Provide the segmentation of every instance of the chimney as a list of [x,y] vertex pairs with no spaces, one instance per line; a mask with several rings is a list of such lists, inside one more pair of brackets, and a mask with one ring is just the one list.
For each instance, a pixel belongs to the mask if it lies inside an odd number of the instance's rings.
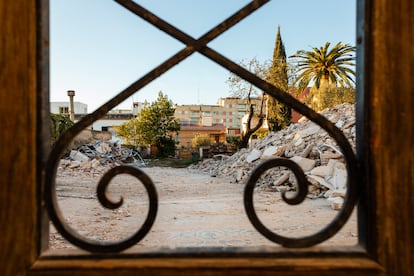
[[73,99],[75,95],[75,91],[71,90],[68,90],[67,92],[67,96],[68,95],[70,99],[69,104],[70,102],[69,106],[69,110],[70,120],[74,122],[75,120],[74,105],[74,101]]

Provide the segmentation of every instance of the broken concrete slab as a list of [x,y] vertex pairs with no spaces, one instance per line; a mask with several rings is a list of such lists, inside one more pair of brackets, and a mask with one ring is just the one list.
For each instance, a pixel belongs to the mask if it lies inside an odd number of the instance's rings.
[[315,176],[325,177],[328,176],[331,176],[333,172],[333,167],[327,166],[319,166],[314,168],[308,173]]
[[312,159],[304,158],[300,156],[295,156],[289,159],[292,161],[293,161],[299,165],[305,173],[306,172],[312,170],[315,166],[316,165],[316,161]]
[[340,210],[342,208],[344,201],[345,200],[341,197],[332,197],[327,199],[331,204],[331,208],[334,210]]
[[88,161],[89,159],[90,158],[86,155],[78,151],[72,150],[71,149],[69,156],[72,160],[79,161]]
[[278,147],[274,146],[271,146],[267,147],[264,151],[262,155],[262,158],[266,158],[273,157],[278,151]]
[[[323,177],[318,176],[314,175],[307,175],[307,179],[312,183],[322,186],[330,190],[333,190],[334,188],[334,186],[323,178]],[[315,182],[316,180],[316,184]]]
[[300,133],[301,138],[305,138],[309,136],[313,135],[321,131],[321,127],[317,125],[313,125],[307,128],[302,130]]
[[262,156],[262,152],[260,150],[254,149],[246,156],[246,160],[248,163],[252,163],[252,162],[257,160]]

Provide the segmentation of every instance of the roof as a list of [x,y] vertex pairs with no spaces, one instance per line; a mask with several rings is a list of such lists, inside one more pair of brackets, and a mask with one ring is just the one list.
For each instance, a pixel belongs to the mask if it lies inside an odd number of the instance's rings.
[[192,125],[181,125],[180,131],[225,131],[226,129],[226,127],[222,124],[215,124],[211,126]]

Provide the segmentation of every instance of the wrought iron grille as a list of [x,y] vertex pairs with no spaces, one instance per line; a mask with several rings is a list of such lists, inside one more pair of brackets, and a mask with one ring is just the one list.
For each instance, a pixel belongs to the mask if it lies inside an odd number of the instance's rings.
[[261,175],[269,169],[280,166],[289,168],[294,174],[297,180],[297,192],[294,197],[289,198],[282,192],[282,197],[285,202],[292,205],[300,204],[305,199],[308,192],[308,182],[302,169],[293,161],[281,158],[272,159],[259,164],[253,171],[246,185],[244,193],[244,205],[248,218],[257,231],[273,242],[291,248],[308,247],[323,242],[336,234],[348,220],[357,201],[358,195],[358,166],[357,159],[348,141],[342,132],[331,122],[290,95],[248,71],[206,45],[265,4],[270,0],[257,0],[253,1],[197,39],[193,38],[136,3],[130,0],[114,0],[119,4],[167,34],[185,44],[184,48],[155,68],[140,78],[92,113],[84,117],[67,131],[56,141],[47,161],[44,194],[44,199],[49,216],[54,225],[63,237],[73,244],[88,251],[101,253],[122,251],[141,241],[150,230],[156,218],[158,206],[158,199],[155,187],[151,179],[140,169],[128,166],[120,166],[113,168],[104,174],[97,186],[97,193],[100,204],[106,208],[113,209],[119,208],[122,204],[122,199],[118,202],[111,201],[105,192],[110,182],[117,174],[130,174],[142,182],[149,197],[149,211],[143,225],[132,235],[126,239],[115,242],[100,242],[83,237],[66,224],[57,203],[56,184],[57,167],[65,149],[78,133],[100,118],[123,101],[188,57],[196,52],[201,54],[252,84],[300,113],[323,128],[338,144],[345,159],[348,176],[347,181],[347,191],[342,208],[328,225],[315,234],[299,238],[291,238],[282,236],[269,230],[260,220],[255,211],[253,204],[253,193],[255,185]]

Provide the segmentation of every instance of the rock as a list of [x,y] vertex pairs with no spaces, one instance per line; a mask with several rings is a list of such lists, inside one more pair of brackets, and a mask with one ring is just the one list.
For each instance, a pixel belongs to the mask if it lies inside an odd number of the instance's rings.
[[78,151],[72,150],[71,149],[69,157],[73,160],[80,161],[88,161],[89,159],[89,157],[82,153]]
[[330,197],[332,198],[328,198],[328,200],[331,204],[331,208],[334,210],[339,210],[341,209],[344,202],[344,199],[341,197]]
[[300,156],[306,158],[307,158],[314,147],[315,147],[315,143],[312,143],[308,144]]
[[109,153],[111,149],[109,144],[107,143],[100,143],[96,148],[95,146],[96,151],[103,154]]
[[260,150],[254,149],[246,156],[246,161],[249,163],[251,163],[255,161],[261,157],[262,156],[262,152]]
[[346,170],[335,168],[334,169],[331,180],[330,181],[336,190],[343,190],[346,188],[347,178],[347,174]]
[[321,155],[320,153],[320,158],[324,160],[335,159],[339,159],[343,157],[342,154],[336,153],[322,153]]
[[328,189],[333,190],[334,188],[332,184],[327,181],[322,177],[317,176],[313,175],[308,175],[307,178],[310,182],[314,183],[314,182],[310,180],[312,180],[316,181],[318,184],[322,186],[327,188]]
[[91,162],[89,161],[85,161],[87,162],[82,162],[80,166],[80,168],[84,170],[88,170],[88,172],[91,168]]
[[287,172],[285,173],[272,184],[275,186],[279,186],[283,184],[287,181],[289,180],[290,174],[291,173]]
[[278,151],[278,147],[274,146],[271,146],[267,147],[264,151],[262,155],[262,158],[271,157],[277,153]]
[[70,169],[72,169],[80,167],[81,163],[80,161],[72,161],[70,165],[69,166]]
[[296,163],[306,172],[311,170],[315,167],[316,161],[311,159],[305,158],[299,156],[295,156],[291,158],[290,159],[290,160],[295,162]]
[[244,172],[242,168],[240,168],[236,173],[236,182],[240,182],[242,179]]
[[296,140],[294,144],[294,146],[297,146],[295,147],[302,145],[303,141],[304,142],[302,138],[300,136],[299,139]]
[[331,176],[333,172],[333,167],[327,166],[319,166],[314,168],[308,173],[315,176],[325,177],[328,176]]
[[337,121],[335,125],[337,128],[342,128],[344,124],[344,121],[341,119]]
[[332,198],[339,197],[345,198],[346,190],[344,189],[342,190],[330,190],[330,193],[328,197],[334,197]]
[[305,129],[300,132],[301,133],[301,137],[304,138],[317,133],[320,131],[321,131],[321,127],[320,127],[317,125],[313,125]]
[[91,162],[91,166],[94,170],[95,169],[100,166],[100,161],[96,159],[93,159]]

